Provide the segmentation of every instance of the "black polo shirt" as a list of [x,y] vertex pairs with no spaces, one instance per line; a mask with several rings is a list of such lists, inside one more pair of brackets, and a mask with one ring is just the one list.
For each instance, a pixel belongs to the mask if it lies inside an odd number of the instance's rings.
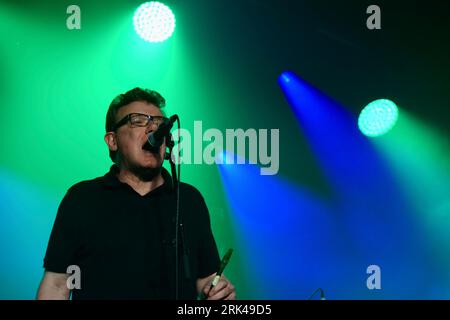
[[[46,271],[66,273],[69,265],[78,265],[81,271],[81,289],[73,289],[72,299],[175,299],[175,218],[176,210],[175,195],[169,173],[163,168],[164,184],[142,197],[129,186],[117,179],[118,169],[114,164],[106,175],[95,179],[78,183],[70,188],[60,204],[47,248],[44,264]],[[197,295],[195,285],[196,279],[205,277],[216,271],[220,261],[215,241],[211,230],[209,213],[203,198],[199,191],[191,185],[180,183],[180,220],[182,224],[182,241],[179,248],[179,299],[195,299]],[[186,274],[182,256],[184,244],[188,257],[187,263],[190,274]]]

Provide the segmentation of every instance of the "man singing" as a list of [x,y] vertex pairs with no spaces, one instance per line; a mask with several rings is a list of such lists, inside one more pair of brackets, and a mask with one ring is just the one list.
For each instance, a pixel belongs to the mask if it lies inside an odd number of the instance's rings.
[[[116,97],[109,106],[106,118],[106,133],[104,139],[109,149],[110,157],[114,163],[104,176],[75,184],[68,190],[59,207],[48,245],[44,261],[45,273],[38,291],[37,299],[91,299],[175,299],[177,291],[179,299],[194,299],[203,291],[209,299],[235,299],[235,288],[223,275],[217,285],[210,290],[210,285],[220,263],[217,247],[211,230],[209,213],[203,197],[197,189],[186,183],[180,183],[180,210],[179,215],[182,226],[180,230],[178,276],[176,276],[175,245],[176,198],[170,174],[162,167],[167,144],[155,149],[148,144],[148,135],[157,129],[160,124],[168,121],[162,110],[166,101],[158,92],[136,88]],[[70,265],[79,268],[80,288],[70,286],[68,269]],[[187,261],[181,258],[183,253],[187,253]]]

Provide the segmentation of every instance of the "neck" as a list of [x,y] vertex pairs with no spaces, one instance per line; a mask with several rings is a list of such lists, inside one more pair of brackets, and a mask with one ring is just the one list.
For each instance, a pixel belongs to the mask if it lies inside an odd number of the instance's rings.
[[150,181],[143,181],[137,176],[131,172],[125,169],[121,169],[117,177],[121,182],[126,183],[131,186],[134,190],[142,196],[147,194],[165,183],[161,173],[156,176]]

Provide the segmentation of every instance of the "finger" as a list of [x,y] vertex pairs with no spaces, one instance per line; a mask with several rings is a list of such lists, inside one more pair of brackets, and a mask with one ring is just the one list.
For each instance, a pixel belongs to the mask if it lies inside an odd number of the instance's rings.
[[230,294],[227,294],[229,295],[225,297],[225,300],[235,300],[236,298],[235,288],[230,282],[229,288]]
[[215,293],[211,293],[211,291],[208,299],[213,300],[220,300],[225,298],[229,295],[234,291],[234,287],[230,284],[227,284],[225,287]]
[[233,292],[226,297],[225,296],[225,300],[236,300],[236,296],[235,292]]
[[213,287],[209,293],[209,295],[213,295],[215,294],[224,288],[229,284],[227,281],[221,280],[217,283],[217,285]]
[[222,290],[213,295],[208,297],[208,300],[221,300],[225,298],[229,293],[228,291]]

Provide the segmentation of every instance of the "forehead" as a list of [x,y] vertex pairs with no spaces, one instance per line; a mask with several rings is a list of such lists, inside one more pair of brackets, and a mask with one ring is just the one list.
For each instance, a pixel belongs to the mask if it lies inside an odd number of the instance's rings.
[[118,110],[116,120],[119,120],[128,114],[133,113],[139,113],[156,116],[162,116],[161,110],[159,108],[152,104],[145,101],[135,101],[131,103],[122,107]]

